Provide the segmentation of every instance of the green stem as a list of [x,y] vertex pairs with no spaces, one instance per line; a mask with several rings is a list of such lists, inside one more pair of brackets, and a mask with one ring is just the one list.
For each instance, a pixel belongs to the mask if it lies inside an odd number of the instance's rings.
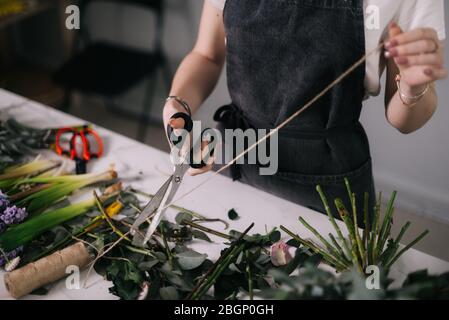
[[192,297],[192,300],[196,300],[199,299],[207,293],[211,286],[215,283],[218,278],[228,267],[240,254],[246,247],[246,243],[243,243],[233,249],[230,254],[226,256],[222,263],[216,268],[212,274],[203,285],[200,289],[197,294]]
[[370,237],[369,239],[370,233],[370,228],[369,207],[369,194],[370,193],[366,192],[364,194],[364,211],[363,209],[364,215],[364,224],[363,239],[363,243],[367,246],[370,241]]
[[321,187],[322,186],[317,185],[316,189],[320,196],[322,202],[325,208],[325,210],[332,225],[336,231],[338,236],[338,237],[349,255],[351,251],[345,237],[343,235],[341,230],[337,224],[329,206],[327,199]]
[[164,226],[162,222],[160,225],[161,231],[161,235],[164,245],[165,249],[168,259],[170,266],[173,267],[173,257],[167,241],[164,232]]
[[400,232],[395,240],[395,243],[399,244],[402,239],[403,236],[411,224],[409,221],[402,227]]
[[397,253],[395,257],[387,264],[387,269],[397,261],[402,254],[403,254],[417,243],[423,239],[429,232],[428,229],[421,234],[414,240]]
[[354,193],[353,193],[351,197],[352,208],[353,212],[354,230],[356,242],[357,244],[358,252],[360,256],[360,262],[362,263],[363,267],[367,264],[365,252],[363,245],[362,240],[360,236],[358,225],[357,216],[356,197]]
[[348,258],[336,239],[333,234],[329,233],[329,237],[334,245],[337,249],[342,259],[348,264],[352,263],[351,262],[351,258],[350,256],[348,260]]
[[339,254],[337,249],[335,248],[325,239],[321,235],[318,231],[309,224],[301,217],[299,217],[299,221],[310,231],[322,242],[329,252],[330,254],[338,256]]
[[253,291],[253,283],[251,267],[251,262],[249,256],[249,251],[247,250],[246,249],[245,253],[247,265],[246,264],[246,269],[248,280],[248,285],[249,299],[252,300],[253,300],[254,296]]
[[304,246],[312,250],[317,254],[320,254],[323,258],[329,265],[334,266],[339,270],[346,270],[349,266],[348,264],[343,261],[339,260],[337,256],[337,258],[333,257],[329,254],[323,249],[309,241],[303,239],[285,227],[281,225],[280,229],[287,233],[287,234],[300,243]]
[[379,231],[380,213],[380,209],[382,201],[382,192],[379,192],[379,196],[374,210],[375,213],[373,226],[371,238],[370,252],[371,260],[371,264],[373,264],[377,265],[377,261],[376,250],[377,243]]
[[215,271],[223,262],[233,251],[236,246],[241,243],[244,238],[249,231],[254,227],[254,223],[252,223],[227,249],[226,250],[217,260],[214,264],[203,276],[197,283],[193,290],[192,290],[186,298],[187,299],[192,299],[198,295],[199,290],[201,290],[202,286],[207,282],[209,278]]
[[232,239],[232,237],[228,235],[214,230],[195,223],[189,220],[184,219],[184,220],[181,221],[181,224],[185,224],[190,226],[193,228],[209,233],[225,239],[230,240]]
[[392,196],[391,196],[386,209],[386,212],[380,231],[378,243],[376,249],[376,256],[380,256],[384,247],[386,241],[389,235],[388,231],[390,228],[392,220],[392,218],[394,210],[393,206],[396,196],[397,192],[393,190]]

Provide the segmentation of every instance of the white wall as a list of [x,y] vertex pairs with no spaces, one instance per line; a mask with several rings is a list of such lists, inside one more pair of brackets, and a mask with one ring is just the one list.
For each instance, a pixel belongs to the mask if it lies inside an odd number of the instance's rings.
[[[438,91],[440,98],[439,108],[433,119],[419,132],[409,135],[402,135],[389,126],[385,120],[382,94],[377,98],[370,99],[365,106],[362,119],[370,138],[374,164],[374,169],[377,189],[388,193],[394,189],[399,191],[397,206],[423,215],[427,215],[449,223],[449,89],[449,80],[438,83]],[[164,44],[174,70],[185,53],[190,50],[195,39],[203,0],[167,0],[168,6]],[[117,22],[111,27],[103,23],[107,17],[114,14],[113,10],[105,11],[100,15],[95,15],[95,21],[101,32],[112,38],[120,38],[140,46],[150,43],[147,31],[151,26],[151,18],[136,11],[115,12],[131,18],[133,22],[124,26]],[[224,74],[222,76],[216,90],[206,102],[197,117],[212,126],[212,112],[221,105],[229,101]],[[140,108],[142,88],[137,88],[121,101],[128,108]],[[152,113],[155,117],[159,117],[166,90],[163,86],[158,88],[158,95],[155,99],[155,107]],[[449,6],[446,6],[446,19],[449,19]],[[449,50],[447,50],[447,61],[449,65]]]

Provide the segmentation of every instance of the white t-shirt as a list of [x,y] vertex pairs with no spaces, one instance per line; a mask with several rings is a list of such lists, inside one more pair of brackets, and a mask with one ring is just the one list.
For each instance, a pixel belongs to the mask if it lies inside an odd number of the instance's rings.
[[[422,27],[430,27],[436,30],[441,41],[445,38],[444,5],[444,0],[364,0],[365,28],[365,47],[367,52],[376,48],[380,42],[385,41],[388,36],[388,27],[389,23],[394,21],[404,30],[411,30]],[[367,95],[378,95],[380,91],[380,77],[385,69],[385,62],[380,53],[369,56],[366,62],[366,71],[365,86]],[[226,0],[208,0],[218,8],[222,10]]]

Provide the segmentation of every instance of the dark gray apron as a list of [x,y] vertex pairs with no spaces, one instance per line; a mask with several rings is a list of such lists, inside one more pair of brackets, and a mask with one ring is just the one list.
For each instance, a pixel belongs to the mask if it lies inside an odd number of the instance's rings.
[[[224,21],[227,43],[227,78],[232,104],[219,108],[214,117],[221,129],[274,128],[316,95],[365,54],[363,0],[227,0],[224,12]],[[235,165],[229,174],[235,179],[312,209],[323,212],[324,208],[315,187],[321,185],[332,204],[334,198],[341,197],[349,208],[349,201],[344,183],[344,177],[349,178],[353,191],[358,195],[359,221],[362,214],[363,192],[370,192],[370,208],[374,206],[375,196],[368,139],[359,121],[364,93],[365,66],[363,64],[342,82],[279,132],[279,171],[273,176],[259,176],[259,165]]]

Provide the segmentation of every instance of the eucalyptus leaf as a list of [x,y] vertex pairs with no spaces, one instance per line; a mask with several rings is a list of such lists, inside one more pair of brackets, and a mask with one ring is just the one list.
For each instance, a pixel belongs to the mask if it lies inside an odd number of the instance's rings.
[[175,221],[180,225],[182,224],[183,220],[191,221],[193,218],[191,214],[183,212],[179,212],[175,218]]
[[206,260],[207,256],[206,254],[201,254],[192,250],[187,251],[176,254],[176,256],[178,263],[183,270],[189,270],[194,269],[198,267]]
[[213,242],[212,241],[207,234],[201,231],[197,230],[192,230],[192,236],[195,238],[209,242]]
[[166,286],[168,287],[164,287],[160,288],[159,292],[162,300],[178,300],[179,298],[179,294],[176,288],[172,286]]
[[147,257],[147,259],[139,264],[138,266],[140,270],[144,271],[148,271],[150,270],[160,262],[159,260],[151,257]]
[[271,232],[269,235],[270,240],[274,243],[278,242],[281,238],[281,234],[280,232],[276,230],[276,231]]
[[238,214],[235,210],[236,209],[232,209],[228,211],[228,218],[231,220],[235,220],[239,219],[239,215]]

